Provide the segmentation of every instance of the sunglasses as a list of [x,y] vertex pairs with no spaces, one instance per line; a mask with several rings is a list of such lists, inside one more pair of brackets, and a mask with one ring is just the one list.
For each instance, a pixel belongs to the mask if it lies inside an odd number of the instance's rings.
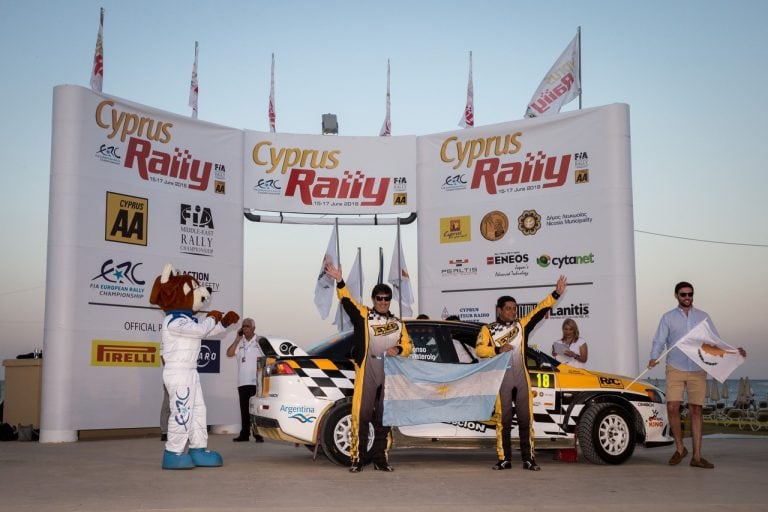
[[684,298],[689,297],[693,297],[693,292],[685,293],[687,292],[681,292],[677,294],[679,295],[679,296]]
[[378,301],[383,302],[387,302],[391,301],[391,296],[375,296],[375,300]]

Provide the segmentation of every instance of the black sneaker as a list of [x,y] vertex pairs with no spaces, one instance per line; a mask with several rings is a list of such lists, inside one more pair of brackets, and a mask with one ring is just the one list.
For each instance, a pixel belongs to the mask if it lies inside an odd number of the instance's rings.
[[523,462],[523,469],[534,471],[540,471],[541,469],[534,460],[528,460]]
[[491,468],[494,470],[500,470],[511,469],[512,465],[511,461],[509,460],[500,460]]
[[233,442],[245,442],[249,441],[249,437],[245,436],[239,436],[232,439]]
[[394,468],[387,462],[373,462],[374,469],[377,470],[387,472],[393,472]]
[[363,464],[359,462],[355,463],[352,463],[349,469],[350,472],[355,473],[361,472],[363,469]]
[[264,438],[260,435],[255,435],[254,442],[258,443],[262,443],[264,442]]

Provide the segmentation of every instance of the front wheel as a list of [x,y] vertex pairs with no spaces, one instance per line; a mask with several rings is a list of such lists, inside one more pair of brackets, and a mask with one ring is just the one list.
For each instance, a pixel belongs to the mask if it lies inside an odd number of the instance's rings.
[[635,428],[630,415],[626,410],[616,404],[608,403],[597,403],[588,407],[579,420],[578,431],[578,438],[582,453],[587,460],[595,464],[620,464],[626,461],[633,453],[635,446]]
[[[321,435],[321,444],[322,450],[329,460],[337,464],[348,467],[351,463],[350,453],[351,445],[351,430],[352,426],[351,415],[351,403],[347,402],[339,404],[329,411],[323,421],[323,425]],[[369,424],[369,432],[368,449],[372,448],[374,437],[373,425]]]

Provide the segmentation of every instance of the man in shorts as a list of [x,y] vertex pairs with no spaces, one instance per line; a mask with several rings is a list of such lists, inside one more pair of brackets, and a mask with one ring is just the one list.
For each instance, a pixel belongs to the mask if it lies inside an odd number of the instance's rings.
[[[691,419],[691,432],[693,453],[690,465],[699,468],[711,469],[715,466],[701,456],[703,421],[702,411],[707,389],[706,380],[708,374],[678,348],[673,348],[667,353],[665,370],[667,409],[672,434],[677,449],[669,461],[669,465],[677,465],[689,454],[683,442],[680,409],[683,399],[683,389],[687,390],[688,407]],[[684,281],[677,284],[674,292],[678,305],[663,315],[654,337],[648,367],[652,368],[658,364],[658,359],[665,349],[672,346],[698,324],[706,320],[714,333],[719,336],[712,321],[707,313],[693,307],[693,285]],[[746,357],[746,352],[739,347],[740,354]]]

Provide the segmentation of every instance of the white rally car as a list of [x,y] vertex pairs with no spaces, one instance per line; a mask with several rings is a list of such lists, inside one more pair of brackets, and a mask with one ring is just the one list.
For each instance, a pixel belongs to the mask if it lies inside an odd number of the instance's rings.
[[[620,464],[631,456],[637,442],[649,447],[671,444],[664,395],[659,389],[642,380],[627,388],[631,378],[570,367],[535,349],[528,348],[527,359],[533,393],[535,442],[536,450],[578,447],[587,460],[597,464]],[[249,402],[252,425],[261,435],[270,439],[306,445],[341,465],[349,465],[349,439],[354,372],[354,366],[351,360],[352,331],[332,336],[314,347],[305,356],[297,346],[288,352],[268,349],[259,393]],[[473,323],[429,320],[405,320],[414,348],[411,357],[443,363],[473,364],[477,362],[473,347],[481,325]],[[433,424],[392,428],[396,446],[438,446],[495,445],[495,423],[479,417],[477,421]],[[518,436],[516,423],[511,432],[514,441]]]

